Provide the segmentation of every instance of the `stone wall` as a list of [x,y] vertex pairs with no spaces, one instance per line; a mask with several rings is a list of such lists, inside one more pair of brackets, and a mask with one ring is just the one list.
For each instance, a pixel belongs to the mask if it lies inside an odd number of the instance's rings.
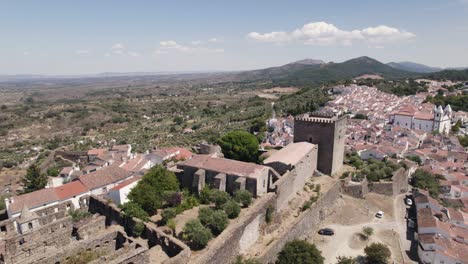
[[401,168],[395,172],[394,173],[392,178],[393,186],[393,194],[396,195],[400,194],[405,193],[408,191],[408,174],[404,168]]
[[[230,224],[214,241],[210,242],[209,247],[199,253],[198,257],[191,259],[191,263],[203,264],[228,263],[232,263],[238,255],[245,253],[253,246],[261,235],[271,232],[266,221],[266,211],[277,204],[279,196],[273,193],[269,193],[266,195],[257,199],[250,209],[249,208],[245,215],[240,216],[237,222]],[[300,215],[285,233],[281,239],[273,241],[265,250],[259,259],[262,263],[267,263],[274,262],[278,253],[283,247],[286,242],[300,237],[308,233],[319,226],[320,222],[324,220],[326,216],[330,214],[330,210],[341,195],[340,190],[340,184],[338,181],[334,186],[319,199],[311,208]],[[285,180],[283,185],[287,186]]]
[[350,180],[350,178],[341,181],[342,192],[353,197],[358,198],[364,199],[369,191],[367,178],[365,179],[360,182],[355,182]]
[[[161,246],[163,250],[171,259],[164,261],[164,263],[187,263],[190,256],[190,248],[178,239],[170,235],[165,234],[162,230],[160,230],[155,226],[150,223],[144,223],[145,227],[142,237],[148,240],[148,244],[150,248],[157,245]],[[133,234],[136,223],[141,222],[141,220],[125,216],[118,207],[111,203],[108,203],[102,199],[94,196],[91,196],[89,200],[89,211],[92,213],[97,213],[106,217],[106,225],[117,224],[123,227],[127,234]]]
[[205,264],[231,263],[237,255],[244,253],[255,243],[261,234],[261,226],[265,224],[265,214],[268,207],[273,206],[276,202],[276,195],[273,193],[269,193],[259,198],[258,198],[252,206],[248,208],[246,214],[237,219],[238,221],[229,225],[223,232],[210,243],[209,247],[202,251],[198,257],[191,259],[190,263]]
[[70,216],[65,218],[59,219],[49,224],[39,227],[31,232],[5,239],[5,252],[4,257],[6,263],[29,263],[26,259],[33,256],[43,254],[52,249],[60,248],[67,245],[71,242],[71,237],[73,226]]
[[74,232],[79,240],[88,239],[88,238],[93,236],[101,231],[105,229],[105,217],[97,214],[90,217],[86,218],[79,222],[74,225]]
[[369,187],[370,191],[381,194],[385,195],[394,196],[399,194],[406,193],[408,189],[408,174],[404,168],[401,168],[394,172],[392,177],[392,181],[387,181],[373,182],[369,183]]
[[311,208],[302,213],[295,221],[291,228],[287,230],[281,238],[272,242],[263,252],[258,258],[263,263],[274,263],[277,257],[277,255],[282,249],[287,242],[300,238],[307,234],[311,231],[317,229],[322,221],[331,213],[331,209],[335,203],[341,196],[341,187],[339,182],[336,182],[332,188],[327,192],[315,203],[311,207]]

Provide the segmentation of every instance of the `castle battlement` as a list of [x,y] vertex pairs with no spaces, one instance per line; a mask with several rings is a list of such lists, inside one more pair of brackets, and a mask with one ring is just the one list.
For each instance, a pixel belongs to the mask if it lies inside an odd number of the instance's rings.
[[316,123],[325,123],[332,124],[346,116],[344,114],[340,113],[337,114],[332,112],[327,112],[315,111],[317,112],[308,113],[295,117],[295,121],[311,122]]

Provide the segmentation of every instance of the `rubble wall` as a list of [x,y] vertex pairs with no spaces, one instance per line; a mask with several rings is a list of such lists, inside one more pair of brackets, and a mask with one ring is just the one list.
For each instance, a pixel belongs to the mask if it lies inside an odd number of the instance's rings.
[[[150,248],[157,245],[160,245],[165,253],[171,258],[163,263],[187,263],[190,256],[190,248],[173,236],[166,234],[150,223],[144,223],[145,227],[142,237],[148,240],[148,244]],[[142,221],[138,219],[125,216],[118,207],[111,203],[108,203],[102,199],[91,195],[89,202],[89,211],[92,213],[97,213],[106,217],[106,225],[117,224],[123,227],[127,234],[133,234],[137,223]]]

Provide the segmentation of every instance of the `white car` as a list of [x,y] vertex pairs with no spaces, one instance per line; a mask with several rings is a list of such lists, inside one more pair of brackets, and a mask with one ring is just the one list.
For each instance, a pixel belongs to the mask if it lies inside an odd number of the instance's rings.
[[382,211],[378,211],[375,216],[378,218],[383,218],[384,214],[384,212]]
[[406,198],[405,201],[406,204],[410,206],[414,203],[413,202],[411,198]]

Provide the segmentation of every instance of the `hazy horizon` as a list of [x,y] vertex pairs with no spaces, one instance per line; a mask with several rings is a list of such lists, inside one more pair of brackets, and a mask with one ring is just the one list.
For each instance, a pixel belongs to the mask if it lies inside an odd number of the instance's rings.
[[468,63],[468,0],[455,0],[371,1],[352,1],[335,0],[324,3],[320,1],[296,1],[292,4],[284,1],[257,1],[254,6],[250,1],[221,2],[211,1],[174,1],[170,2],[154,1],[93,1],[85,0],[71,4],[60,1],[5,1],[0,4],[0,28],[2,35],[0,46],[0,75],[36,74],[41,75],[87,75],[108,72],[198,72],[251,70],[281,65],[306,58],[340,62],[365,55],[385,63],[391,62],[410,61],[434,67],[466,67]]

